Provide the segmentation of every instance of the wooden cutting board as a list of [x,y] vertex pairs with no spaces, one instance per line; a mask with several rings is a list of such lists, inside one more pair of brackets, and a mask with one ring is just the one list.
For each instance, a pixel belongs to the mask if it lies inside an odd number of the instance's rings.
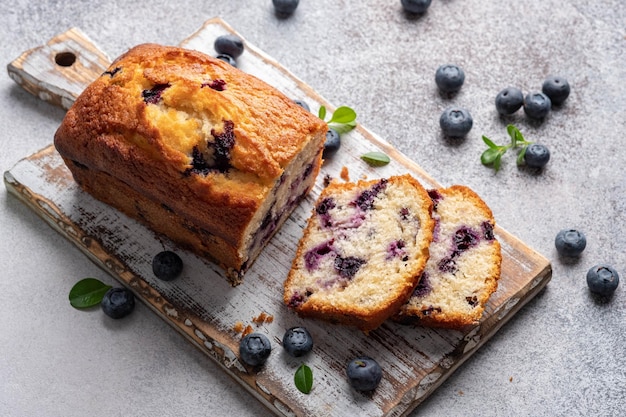
[[[344,137],[341,151],[324,165],[314,190],[271,241],[237,288],[230,287],[218,268],[203,259],[179,250],[171,243],[113,209],[93,199],[78,188],[52,145],[20,161],[3,175],[7,189],[32,209],[106,271],[132,290],[151,309],[216,362],[250,392],[278,415],[295,416],[402,416],[414,409],[523,306],[547,284],[551,277],[551,265],[547,260],[500,227],[495,230],[503,252],[502,276],[498,290],[490,300],[480,324],[464,331],[427,329],[388,322],[367,336],[355,329],[299,318],[282,305],[282,286],[307,218],[320,191],[324,176],[339,177],[342,167],[347,167],[351,179],[384,177],[409,172],[429,188],[439,186],[428,174],[382,139],[365,129],[360,121],[359,126]],[[104,72],[110,61],[80,30],[72,29],[54,38],[46,45],[26,52],[8,66],[9,75],[28,91],[49,102],[67,109],[88,83]],[[315,113],[321,104],[334,109],[311,88],[247,41],[246,50],[238,60],[239,68],[270,83],[291,97],[306,100]],[[363,395],[351,389],[345,377],[345,364],[358,353],[376,357],[384,371],[382,383],[372,396]],[[247,371],[237,358],[241,325],[266,334],[272,342],[273,352],[267,364],[258,372]],[[295,325],[306,325],[315,339],[314,351],[304,358],[294,359],[283,353],[280,343],[284,330]],[[181,254],[185,265],[184,275],[171,283],[154,279],[151,270],[152,256],[165,249],[173,249]],[[180,45],[214,55],[213,42],[218,35],[236,32],[220,19],[211,19]],[[293,383],[295,369],[304,362],[312,368],[314,375],[313,391],[307,395],[300,393]],[[391,156],[392,162],[384,167],[372,168],[359,159],[359,155],[376,149]]]

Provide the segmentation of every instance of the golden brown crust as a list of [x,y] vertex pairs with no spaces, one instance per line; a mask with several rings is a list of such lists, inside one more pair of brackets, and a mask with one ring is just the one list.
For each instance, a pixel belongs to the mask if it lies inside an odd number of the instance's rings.
[[[250,225],[271,195],[288,166],[301,155],[305,147],[311,155],[311,171],[315,176],[319,170],[323,140],[327,127],[323,121],[295,104],[292,100],[260,80],[239,70],[224,62],[195,51],[145,43],[133,48],[113,62],[109,69],[83,92],[69,111],[55,135],[55,146],[74,172],[78,163],[97,174],[109,175],[156,204],[165,204],[178,216],[219,239],[238,252],[244,250]],[[234,268],[242,267],[242,256],[237,256],[228,266]]]
[[[373,249],[366,249],[364,242],[355,243],[364,256],[373,256],[369,260],[372,265],[379,265],[367,270],[364,276],[357,276],[343,289],[338,290],[346,293],[340,296],[322,289],[318,289],[304,298],[303,302],[294,303],[294,297],[299,297],[301,291],[306,291],[307,271],[305,265],[306,252],[319,243],[320,222],[314,208],[297,250],[290,273],[284,284],[284,302],[302,316],[318,318],[341,324],[355,326],[366,332],[373,330],[398,311],[412,293],[428,258],[428,250],[432,235],[434,223],[431,217],[432,202],[427,193],[418,181],[409,175],[389,177],[386,190],[397,187],[403,196],[411,200],[415,205],[412,214],[417,225],[416,246],[405,263],[397,267],[401,272],[395,274],[390,278],[390,271],[386,269],[388,265],[384,261],[387,244],[398,236],[386,236],[382,239],[383,245],[374,244]],[[377,184],[380,180],[362,180],[356,183],[344,183],[334,182],[324,189],[318,200],[316,207],[326,198],[344,194],[352,195],[360,190],[365,190]],[[336,232],[334,237],[341,239],[342,230]],[[398,197],[396,195],[384,197],[392,201]],[[386,230],[376,229],[376,233],[384,234]],[[380,205],[389,205],[393,204],[386,200]]]

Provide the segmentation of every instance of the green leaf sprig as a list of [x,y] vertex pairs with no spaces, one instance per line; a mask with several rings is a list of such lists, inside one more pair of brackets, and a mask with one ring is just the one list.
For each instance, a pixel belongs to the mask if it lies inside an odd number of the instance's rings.
[[327,112],[326,107],[322,105],[319,109],[318,114],[319,118],[327,122],[328,126],[336,131],[340,134],[346,133],[352,130],[356,127],[356,122],[357,114],[352,108],[345,106],[338,107],[332,114],[329,120],[326,120]]
[[366,153],[361,156],[362,161],[363,160],[371,166],[377,167],[384,166],[390,163],[390,157],[382,152],[375,151],[373,152]]
[[507,131],[512,141],[507,145],[498,145],[485,136],[483,134],[482,139],[488,147],[481,155],[481,163],[486,166],[492,166],[496,172],[500,169],[502,156],[510,149],[520,148],[517,158],[517,165],[522,165],[524,162],[524,157],[527,147],[533,143],[526,140],[525,139],[519,129],[513,125],[507,125]]
[[309,394],[312,388],[313,382],[313,374],[311,368],[305,364],[301,364],[297,370],[294,376],[294,381],[296,386],[299,391],[305,394]]
[[85,278],[76,283],[70,290],[69,297],[70,304],[74,307],[80,309],[88,308],[100,304],[106,292],[112,287],[94,278]]

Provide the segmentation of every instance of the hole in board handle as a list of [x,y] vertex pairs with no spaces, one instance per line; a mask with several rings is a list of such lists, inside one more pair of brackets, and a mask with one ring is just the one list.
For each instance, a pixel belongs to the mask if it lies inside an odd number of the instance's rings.
[[76,59],[76,55],[72,52],[61,52],[55,55],[55,63],[60,66],[66,67],[70,67],[71,66],[75,63]]

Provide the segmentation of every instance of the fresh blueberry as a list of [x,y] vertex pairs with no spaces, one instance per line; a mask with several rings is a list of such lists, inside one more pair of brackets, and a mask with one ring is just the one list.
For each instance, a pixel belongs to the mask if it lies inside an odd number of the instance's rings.
[[541,92],[532,92],[527,94],[524,100],[523,106],[525,114],[529,117],[536,119],[541,119],[545,118],[551,109],[551,101],[548,96]]
[[446,109],[440,116],[440,126],[444,134],[451,137],[463,137],[470,131],[473,125],[473,118],[467,109],[460,107],[454,106]]
[[379,364],[374,359],[364,356],[362,357],[357,357],[349,362],[346,369],[347,376],[352,387],[359,391],[369,392],[375,390],[382,378],[382,370]]
[[499,92],[495,100],[495,105],[497,110],[499,114],[504,115],[510,115],[514,113],[522,107],[524,100],[523,92],[519,89],[514,87],[507,87]]
[[302,107],[306,110],[310,112],[310,107],[305,101],[296,99],[296,100],[293,101],[298,105]]
[[272,0],[274,7],[276,12],[280,14],[291,14],[295,11],[299,4],[299,0]]
[[565,78],[557,76],[549,76],[544,82],[542,86],[542,91],[545,95],[549,97],[553,105],[560,105],[566,100],[570,93],[570,86],[568,82]]
[[448,93],[459,91],[463,84],[465,79],[464,71],[459,66],[451,64],[445,64],[447,65],[442,65],[436,70],[435,79],[436,84],[441,91]]
[[591,292],[601,296],[611,296],[619,285],[619,276],[616,270],[611,266],[604,264],[598,264],[589,269],[586,277],[588,286]]
[[420,14],[425,13],[431,4],[431,0],[401,0],[401,3],[405,11],[412,13]]
[[584,250],[586,246],[586,238],[583,232],[573,229],[564,229],[559,231],[555,239],[555,245],[558,253],[563,256],[574,257],[579,256]]
[[286,331],[283,337],[282,342],[284,348],[288,354],[294,357],[300,357],[311,351],[313,347],[313,340],[311,335],[307,329],[303,327],[293,327]]
[[335,129],[329,128],[326,134],[326,138],[324,146],[323,155],[324,158],[330,157],[336,153],[340,147],[341,143],[340,135]]
[[524,161],[527,166],[533,168],[541,168],[546,165],[550,158],[550,153],[549,149],[545,146],[541,144],[530,144],[526,149],[524,156]]
[[130,314],[133,310],[135,306],[135,298],[133,293],[128,289],[120,287],[115,287],[108,290],[103,297],[101,303],[101,307],[104,313],[108,316],[115,319],[120,319]]
[[239,57],[243,53],[244,49],[244,44],[242,39],[236,35],[232,34],[228,34],[217,37],[214,43],[214,47],[215,51],[219,54],[225,54],[230,56],[235,59]]
[[242,338],[239,348],[240,356],[243,362],[251,366],[260,366],[264,364],[268,358],[271,352],[271,345],[269,339],[264,335],[260,333],[250,333]]
[[237,68],[237,64],[235,58],[234,59],[231,55],[225,54],[219,54],[215,57],[218,59],[226,62],[232,66]]
[[181,274],[183,267],[183,261],[177,254],[171,251],[162,251],[153,258],[152,267],[154,275],[158,278],[165,281],[170,281],[176,278]]

